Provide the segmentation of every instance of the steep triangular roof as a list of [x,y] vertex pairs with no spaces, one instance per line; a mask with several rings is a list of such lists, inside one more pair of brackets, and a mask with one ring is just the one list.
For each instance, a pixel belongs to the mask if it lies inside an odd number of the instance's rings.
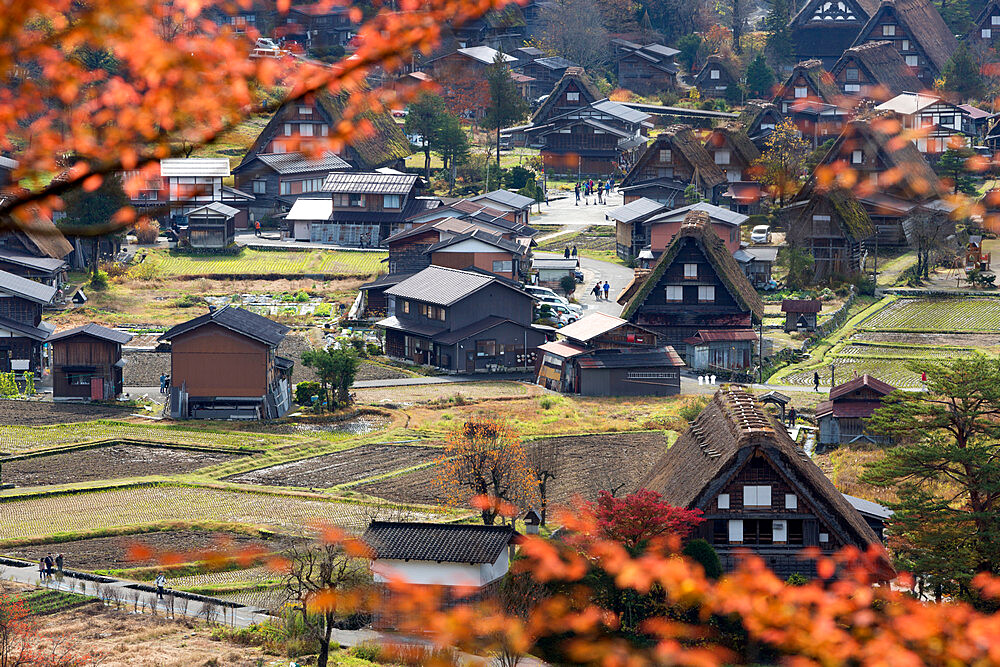
[[697,242],[710,264],[733,298],[741,308],[752,313],[753,317],[758,321],[762,318],[764,307],[760,297],[734,259],[722,240],[718,237],[712,228],[711,219],[706,212],[693,210],[686,217],[679,230],[623,310],[621,317],[627,320],[633,316],[659,282],[666,270],[673,262],[686,239],[691,238]]
[[718,493],[756,452],[761,453],[842,543],[864,548],[882,544],[874,531],[805,452],[790,437],[784,427],[764,411],[753,395],[741,387],[731,386],[717,391],[712,400],[640,483],[640,487],[662,494],[665,501],[676,506],[706,509]]
[[954,51],[958,48],[958,42],[945,23],[938,11],[930,0],[882,0],[881,4],[861,31],[852,47],[882,37],[874,33],[875,29],[883,23],[882,18],[887,12],[894,11],[899,22],[930,60],[938,72],[941,72]]
[[[837,0],[845,5],[840,14],[854,15],[856,22],[865,23],[878,8],[878,0]],[[832,3],[828,0],[810,0],[789,20],[789,26],[795,27],[807,24],[818,14],[822,14],[825,7],[832,4],[835,8],[837,3]],[[835,22],[831,21],[834,26],[843,23],[843,19]]]
[[587,75],[582,67],[568,67],[545,101],[532,115],[530,121],[533,124],[546,121],[558,113],[559,100],[566,89],[571,83],[576,83],[581,93],[580,107],[584,107],[603,98],[600,92]]
[[778,121],[782,116],[781,112],[773,102],[759,99],[756,99],[747,101],[743,111],[740,114],[736,122],[744,131],[749,136],[753,136],[759,128],[760,123],[766,114],[774,115]]
[[730,58],[724,57],[720,54],[716,53],[707,57],[703,67],[696,76],[696,81],[701,81],[713,65],[724,71],[732,81],[740,81],[740,74],[735,63]]
[[977,29],[978,27],[982,25],[983,21],[990,17],[995,10],[1000,10],[1000,0],[989,0],[975,19],[974,22],[973,30]]
[[846,50],[831,70],[831,74],[835,79],[849,62],[855,62],[875,84],[884,89],[878,96],[879,102],[907,91],[916,92],[925,88],[924,84],[906,64],[902,56],[895,46],[890,41],[877,41],[854,46]]
[[694,133],[691,127],[684,125],[674,125],[664,129],[647,148],[622,180],[620,187],[628,187],[641,181],[639,175],[650,160],[657,155],[659,150],[669,144],[672,150],[678,151],[692,166],[696,175],[695,180],[700,179],[708,189],[726,182],[726,177]]
[[751,164],[760,157],[761,153],[741,128],[731,125],[720,125],[713,130],[706,140],[705,145],[706,149],[728,143],[737,154],[744,164]]
[[10,216],[11,227],[15,233],[20,235],[24,243],[25,249],[40,257],[48,257],[54,259],[63,259],[73,251],[73,247],[49,217],[41,215],[36,209],[32,209],[26,213],[31,216],[30,220],[23,219],[20,214]]
[[840,91],[832,77],[823,67],[822,61],[818,59],[811,59],[797,63],[791,73],[779,89],[775,99],[780,99],[788,96],[790,90],[793,86],[793,81],[801,74],[815,90],[818,97],[822,102],[833,104],[841,95]]

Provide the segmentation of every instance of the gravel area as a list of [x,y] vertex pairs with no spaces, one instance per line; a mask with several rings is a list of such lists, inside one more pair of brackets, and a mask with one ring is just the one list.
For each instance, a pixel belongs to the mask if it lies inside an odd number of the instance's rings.
[[356,380],[376,380],[399,379],[411,377],[411,375],[396,369],[365,361],[362,361],[359,365],[357,373],[355,377]]

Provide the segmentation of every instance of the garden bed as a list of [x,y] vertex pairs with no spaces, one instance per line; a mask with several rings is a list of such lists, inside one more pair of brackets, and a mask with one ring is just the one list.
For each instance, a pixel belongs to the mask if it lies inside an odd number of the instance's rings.
[[104,405],[61,403],[22,400],[0,399],[0,425],[32,426],[39,425],[49,425],[76,422],[82,422],[100,419],[121,417],[132,412],[133,408]]

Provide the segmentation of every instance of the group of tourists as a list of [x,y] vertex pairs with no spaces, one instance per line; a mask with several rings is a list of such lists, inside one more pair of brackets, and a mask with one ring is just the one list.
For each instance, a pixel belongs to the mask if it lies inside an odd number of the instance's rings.
[[64,558],[62,552],[53,557],[52,553],[48,553],[39,560],[39,578],[42,580],[51,579],[57,571],[61,575],[63,571],[63,566]]
[[591,195],[596,197],[595,203],[604,204],[609,196],[614,186],[614,179],[611,177],[604,181],[599,179],[596,184],[592,178],[582,182],[576,182],[574,189],[575,193],[576,205],[579,205],[581,195],[584,197],[585,205],[589,205]]
[[602,284],[598,279],[591,291],[597,301],[602,300],[602,291],[604,300],[609,300],[610,284],[606,281]]

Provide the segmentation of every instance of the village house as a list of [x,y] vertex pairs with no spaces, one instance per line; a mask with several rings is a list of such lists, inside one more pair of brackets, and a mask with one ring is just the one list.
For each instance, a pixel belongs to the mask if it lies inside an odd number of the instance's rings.
[[[526,76],[531,79],[528,83],[525,96],[529,101],[537,100],[538,98],[551,92],[570,67],[580,67],[571,61],[559,56],[544,56],[544,52],[532,47],[519,49],[514,55],[519,58],[514,66],[514,72]],[[530,49],[539,51],[539,55],[529,58],[526,52]]]
[[883,398],[897,389],[896,388],[867,374],[831,388],[828,400],[817,405],[816,414],[820,430],[819,437],[819,445],[834,447],[841,444],[849,444],[863,439],[876,444],[889,444],[880,436],[876,436],[869,431],[864,421],[872,416],[875,410],[881,407]]
[[883,0],[859,33],[852,45],[856,46],[873,41],[890,41],[899,51],[908,67],[913,68],[915,75],[924,83],[923,88],[929,89],[933,87],[934,80],[940,76],[946,64],[958,46],[957,40],[947,26],[931,0]]
[[478,201],[461,199],[448,204],[433,206],[428,201],[428,208],[408,218],[404,228],[411,227],[448,218],[456,218],[473,223],[489,231],[499,234],[509,240],[528,242],[538,232],[524,222],[518,222],[518,218],[527,220],[524,215],[519,215],[520,209],[516,211],[508,207],[506,211],[495,207],[487,200],[480,197]]
[[291,6],[286,14],[281,17],[282,22],[275,27],[274,34],[275,38],[293,40],[307,49],[325,49],[337,46],[347,46],[361,25],[351,20],[349,7],[342,5],[331,5],[324,3],[316,4],[300,4]]
[[720,125],[710,132],[704,144],[705,148],[712,157],[714,162],[725,174],[727,182],[732,183],[753,182],[752,173],[755,161],[759,159],[761,154],[759,150],[739,127],[724,125]]
[[74,247],[49,218],[36,212],[29,221],[17,216],[9,216],[9,226],[0,235],[0,270],[52,286],[57,289],[56,302],[61,300],[61,292],[66,279],[66,274],[70,266],[67,258],[74,254]]
[[800,60],[819,59],[826,68],[830,68],[855,41],[864,26],[878,7],[878,0],[808,0],[789,22],[789,30],[791,34],[793,55]]
[[373,580],[379,588],[385,602],[373,620],[373,626],[379,628],[393,628],[400,622],[392,610],[390,581],[420,587],[425,586],[442,587],[445,592],[445,607],[460,599],[464,605],[487,600],[497,594],[500,581],[509,571],[511,552],[521,536],[508,525],[486,525],[441,523],[373,521],[364,532],[361,540],[369,547]]
[[53,401],[83,400],[116,400],[123,392],[123,370],[126,362],[122,355],[122,346],[133,338],[131,334],[90,323],[85,325],[58,332],[49,337],[48,341],[52,349],[52,367]]
[[385,351],[389,356],[450,371],[469,373],[496,369],[534,366],[537,347],[547,339],[544,330],[533,327],[534,298],[509,281],[482,272],[461,270],[431,265],[385,290],[387,317],[377,322],[377,326],[385,330]]
[[966,38],[969,44],[981,51],[996,50],[1000,43],[1000,0],[989,0],[975,19],[973,25]]
[[590,396],[653,395],[661,396],[674,395],[680,393],[680,368],[685,364],[671,347],[659,347],[655,333],[636,326],[623,319],[599,312],[595,312],[560,329],[560,340],[545,343],[539,347],[542,355],[537,374],[537,383],[551,390]]
[[656,201],[640,197],[607,213],[606,218],[615,223],[616,235],[616,253],[619,258],[627,261],[636,259],[644,248],[649,245],[649,230],[643,223],[654,215],[669,210],[668,206]]
[[881,111],[900,121],[903,130],[914,133],[914,143],[920,152],[932,159],[945,151],[956,141],[962,141],[966,147],[972,146],[978,134],[976,124],[968,111],[960,106],[949,102],[937,95],[917,92],[904,92],[877,106],[876,110]]
[[551,288],[557,291],[561,291],[561,282],[564,277],[571,277],[575,279],[575,275],[580,265],[577,257],[563,258],[533,257],[531,261],[531,272],[535,275],[536,284]]
[[763,151],[766,145],[766,141],[778,124],[783,121],[784,117],[777,105],[772,102],[763,100],[748,100],[736,121],[736,125],[741,128],[758,150]]
[[[666,452],[639,486],[661,494],[670,505],[701,510],[705,519],[692,536],[712,542],[726,572],[738,566],[741,551],[753,552],[780,580],[795,574],[816,577],[816,558],[803,552],[810,548],[827,557],[848,546],[864,551],[882,544],[877,534],[797,443],[790,438],[785,428],[763,410],[753,395],[741,387],[733,386],[718,391],[708,405]],[[886,555],[879,560],[876,579],[886,581],[896,576]]]
[[850,112],[849,108],[841,106],[844,102],[840,89],[828,71],[824,70],[822,60],[814,59],[798,63],[784,83],[777,88],[774,100],[785,116],[792,120],[801,135],[816,148],[829,138],[839,135]]
[[209,312],[173,327],[160,336],[160,340],[170,342],[170,380],[169,409],[173,419],[275,419],[285,415],[292,407],[291,376],[293,361],[276,355],[276,350],[289,330],[286,326],[244,309],[228,305],[220,308],[210,307]]
[[693,211],[704,212],[708,217],[713,231],[732,255],[741,248],[741,227],[749,220],[748,216],[705,202],[699,202],[653,215],[642,223],[648,229],[649,247],[655,259],[666,250],[685,222],[689,213]]
[[877,41],[866,43],[847,49],[830,70],[830,74],[844,96],[859,101],[865,99],[880,103],[908,91],[915,93],[926,87],[907,64],[891,41]]
[[866,209],[851,190],[846,188],[836,188],[824,191],[816,190],[810,183],[810,190],[781,212],[787,223],[786,242],[791,246],[808,250],[814,259],[814,280],[818,282],[836,276],[853,276],[860,273],[862,260],[869,251],[869,245],[874,243],[875,227]]
[[733,253],[733,257],[737,262],[751,284],[757,289],[771,287],[773,266],[776,261],[780,248],[776,246],[751,246],[741,243],[741,248]]
[[469,197],[468,202],[484,205],[492,209],[502,211],[505,218],[513,223],[528,225],[532,207],[535,203],[533,199],[508,190],[499,189],[482,194]]
[[437,201],[419,196],[424,186],[422,179],[415,174],[383,170],[379,172],[330,172],[323,185],[323,193],[329,193],[324,204],[321,200],[302,198],[296,201],[286,217],[294,239],[309,242],[364,247],[383,247],[388,237],[404,228],[410,217],[429,208],[430,204],[436,205]]
[[619,87],[641,95],[654,95],[661,92],[677,90],[677,80],[678,67],[673,58],[680,52],[676,49],[655,43],[642,45],[616,38],[611,40],[615,70]]
[[690,127],[683,125],[674,125],[664,129],[647,147],[617,187],[624,198],[624,204],[643,197],[674,207],[685,203],[685,191],[689,185],[694,185],[698,195],[716,204],[727,180],[725,175]]
[[256,219],[262,219],[288,210],[300,196],[321,196],[323,183],[329,173],[351,170],[351,165],[338,155],[328,151],[321,157],[309,158],[298,152],[286,153],[258,153],[250,159],[244,159],[233,171],[237,189],[253,194],[254,200],[249,206]]
[[533,11],[530,5],[522,6],[513,2],[498,9],[490,9],[477,18],[462,21],[460,25],[454,23],[449,27],[454,36],[455,44],[461,48],[472,47],[487,47],[492,49],[510,53],[519,46],[524,44],[528,29],[528,20]]
[[0,271],[0,372],[20,372],[29,371],[39,375],[47,364],[42,350],[55,328],[42,320],[42,310],[51,304],[56,295],[55,287],[21,277],[4,271]]
[[688,366],[695,370],[744,370],[751,367],[757,337],[752,327],[760,322],[763,315],[763,304],[723,241],[714,231],[709,215],[705,211],[691,210],[669,245],[649,271],[637,271],[631,284],[624,289],[618,300],[624,307],[621,317],[632,323],[657,334],[660,344],[673,346],[681,355]]
[[704,65],[694,78],[694,84],[702,98],[725,98],[727,90],[731,87],[739,88],[741,76],[738,67],[731,59],[719,54],[711,54],[706,60]]
[[[517,62],[517,58],[487,46],[479,45],[458,48],[448,53],[430,59],[421,66],[421,70],[426,72],[443,88],[446,93],[450,91],[459,92],[465,88],[474,87],[477,83],[485,87],[488,72],[498,58],[509,67],[513,67]],[[478,100],[469,99],[470,104],[475,104],[463,112],[478,117],[485,113],[485,105],[488,100],[488,95]],[[464,42],[459,38],[459,44]]]
[[220,202],[213,202],[196,208],[187,213],[187,225],[183,239],[191,249],[206,250],[218,250],[227,248],[235,243],[235,220],[241,212],[237,209]]
[[783,299],[781,306],[781,312],[785,314],[784,330],[788,332],[799,331],[816,331],[818,316],[822,307],[822,302],[818,299]]

